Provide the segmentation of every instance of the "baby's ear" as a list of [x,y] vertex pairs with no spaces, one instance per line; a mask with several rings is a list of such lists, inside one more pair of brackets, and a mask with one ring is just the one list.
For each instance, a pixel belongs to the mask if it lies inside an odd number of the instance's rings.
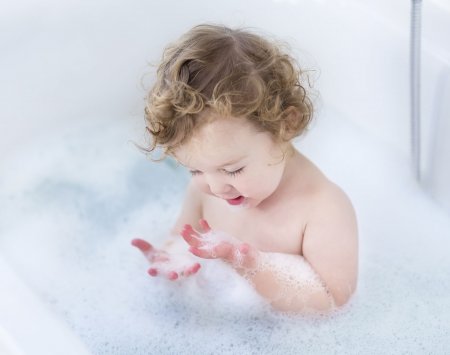
[[283,113],[281,137],[283,140],[288,141],[290,140],[299,134],[299,129],[301,125],[301,117],[299,111],[293,106],[289,106]]

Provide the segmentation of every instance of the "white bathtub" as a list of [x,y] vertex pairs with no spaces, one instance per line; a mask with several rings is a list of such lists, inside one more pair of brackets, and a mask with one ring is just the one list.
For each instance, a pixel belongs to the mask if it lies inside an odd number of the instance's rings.
[[85,355],[89,354],[88,350],[72,332],[63,320],[59,319],[49,310],[49,306],[39,299],[20,278],[14,270],[0,257],[0,277],[2,288],[0,299],[0,355],[46,354],[62,354]]
[[[450,133],[448,104],[450,72],[450,11],[445,1],[425,1],[423,8],[423,107],[423,181],[434,200],[414,181],[409,166],[409,1],[229,1],[225,3],[206,1],[135,1],[127,2],[20,2],[3,9],[0,15],[0,200],[0,350],[28,354],[88,353],[129,354],[149,353],[157,346],[161,353],[248,353],[392,353],[445,353],[450,346],[450,282],[450,261],[447,255],[450,245],[450,195],[449,150],[444,132]],[[175,301],[176,287],[154,291],[152,281],[145,276],[145,264],[127,243],[135,235],[162,234],[173,220],[186,177],[166,164],[155,167],[143,159],[127,140],[141,140],[143,91],[138,85],[148,61],[157,61],[164,45],[198,22],[212,22],[256,27],[291,42],[303,64],[319,70],[316,88],[321,92],[317,122],[298,146],[350,195],[358,213],[361,238],[361,265],[359,290],[348,312],[320,323],[263,318],[255,322],[255,315],[224,314],[211,311],[207,316]],[[193,327],[201,327],[203,336],[190,334]],[[169,202],[162,202],[161,191],[170,196]],[[159,296],[160,303],[147,299],[148,295]],[[174,187],[167,183],[168,176],[177,181]],[[237,321],[242,328],[232,328]]]

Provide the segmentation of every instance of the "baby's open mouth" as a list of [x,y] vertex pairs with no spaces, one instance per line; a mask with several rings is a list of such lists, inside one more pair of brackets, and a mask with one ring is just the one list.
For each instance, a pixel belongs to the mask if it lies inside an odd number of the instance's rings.
[[233,199],[227,199],[226,201],[231,205],[239,205],[243,203],[245,199],[245,197],[243,196],[239,196]]

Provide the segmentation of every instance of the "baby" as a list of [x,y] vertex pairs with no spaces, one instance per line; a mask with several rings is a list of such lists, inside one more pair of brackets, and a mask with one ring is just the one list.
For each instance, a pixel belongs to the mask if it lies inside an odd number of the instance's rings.
[[[312,104],[302,83],[302,73],[294,59],[272,41],[246,30],[204,24],[193,28],[165,50],[162,61],[158,69],[156,82],[149,94],[146,110],[147,129],[152,138],[148,153],[160,147],[165,156],[171,156],[192,173],[181,213],[173,229],[173,235],[184,239],[185,252],[190,258],[183,258],[171,250],[170,241],[162,250],[141,239],[133,239],[132,244],[141,250],[150,262],[149,274],[175,280],[193,276],[200,270],[200,260],[221,259],[249,281],[258,293],[269,301],[275,309],[290,312],[326,312],[347,302],[356,289],[358,269],[358,246],[356,217],[350,201],[341,189],[325,177],[321,171],[292,145],[292,140],[304,132],[312,118]],[[312,270],[314,277],[309,277],[300,271],[304,266]]]

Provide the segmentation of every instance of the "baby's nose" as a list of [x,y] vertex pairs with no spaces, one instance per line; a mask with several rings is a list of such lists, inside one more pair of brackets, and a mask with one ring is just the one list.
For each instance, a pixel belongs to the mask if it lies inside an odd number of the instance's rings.
[[228,193],[231,189],[232,188],[231,185],[228,184],[219,180],[212,180],[208,181],[209,188],[212,193],[216,195],[220,195]]

